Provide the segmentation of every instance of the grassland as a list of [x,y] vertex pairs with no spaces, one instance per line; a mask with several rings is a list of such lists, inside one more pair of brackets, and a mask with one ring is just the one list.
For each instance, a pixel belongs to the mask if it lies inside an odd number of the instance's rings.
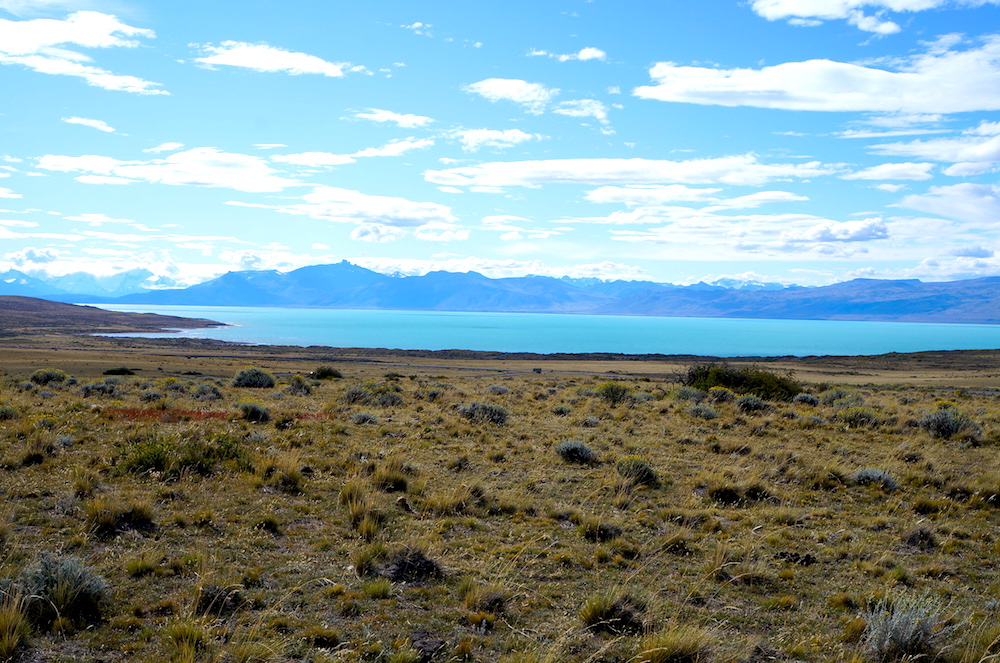
[[[29,661],[679,661],[849,661],[930,658],[971,663],[996,659],[1000,649],[1000,392],[993,391],[996,355],[938,355],[774,361],[774,369],[795,368],[809,398],[764,401],[762,410],[717,389],[703,393],[680,384],[686,361],[490,359],[318,349],[244,348],[216,344],[34,337],[0,344],[0,591],[0,659]],[[231,378],[250,363],[277,377],[273,387],[233,387]],[[914,649],[893,648],[891,636],[909,633]],[[961,423],[944,438],[933,417]],[[323,364],[336,370],[325,380],[308,375]],[[50,594],[37,578],[62,578]],[[135,375],[104,376],[104,370],[126,367]]]

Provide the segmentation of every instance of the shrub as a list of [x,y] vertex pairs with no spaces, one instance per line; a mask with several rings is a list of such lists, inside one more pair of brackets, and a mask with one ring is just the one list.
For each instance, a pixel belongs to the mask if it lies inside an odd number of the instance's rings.
[[967,415],[952,407],[942,407],[921,417],[917,423],[919,427],[926,431],[934,438],[947,440],[961,433],[976,437],[981,433],[981,428]]
[[594,595],[587,599],[579,614],[581,621],[593,632],[617,634],[636,633],[642,630],[643,626],[642,615],[646,608],[645,603],[629,594],[622,594],[615,592],[603,592]]
[[271,388],[275,386],[275,378],[268,372],[256,367],[248,367],[237,372],[232,379],[231,386],[241,388]]
[[505,395],[509,393],[508,387],[501,385],[491,385],[487,388],[486,392],[491,395]]
[[853,406],[842,409],[837,415],[837,419],[846,424],[849,428],[868,427],[872,428],[877,427],[880,423],[880,418],[873,408],[861,406]]
[[216,385],[209,383],[203,383],[198,385],[193,394],[193,396],[196,400],[203,401],[212,401],[222,399],[222,394]]
[[427,557],[426,553],[422,549],[411,547],[406,547],[389,558],[388,562],[382,570],[380,574],[394,582],[416,582],[443,577],[443,571],[439,563]]
[[863,648],[870,657],[878,661],[888,661],[906,658],[913,659],[936,654],[942,641],[960,626],[949,619],[947,607],[927,593],[921,596],[905,595],[890,598],[887,594],[862,614],[866,624],[863,636]]
[[736,405],[739,410],[745,413],[757,412],[766,409],[767,405],[762,399],[754,395],[746,395],[736,399]]
[[565,461],[570,463],[587,464],[593,464],[596,460],[596,453],[587,445],[579,440],[566,440],[558,443],[554,447],[557,454]]
[[581,518],[579,525],[580,534],[587,540],[593,542],[602,542],[609,541],[622,535],[622,529],[615,525],[604,522],[598,517],[594,516]]
[[568,406],[564,405],[559,405],[554,407],[551,411],[553,415],[560,416],[567,416],[572,412],[572,408]]
[[98,395],[111,396],[116,395],[118,390],[119,378],[113,377],[108,377],[103,380],[84,385],[80,388],[81,394],[85,397],[89,397],[93,395]]
[[187,472],[192,472],[205,476],[212,474],[219,463],[225,461],[246,462],[246,457],[243,448],[235,439],[224,435],[219,435],[207,440],[197,439],[176,440],[156,437],[135,441],[121,456],[116,469],[117,474],[131,473],[138,474],[153,472],[161,473],[164,480],[172,480]]
[[222,616],[233,613],[245,603],[239,586],[223,587],[208,583],[200,588],[195,606],[195,614],[203,616],[207,615]]
[[345,403],[353,405],[356,404],[369,404],[372,400],[372,395],[370,391],[358,387],[354,387],[349,389],[344,393],[343,400]]
[[491,423],[497,425],[502,425],[506,423],[509,416],[509,412],[506,408],[497,405],[474,402],[463,406],[459,410],[459,414],[463,417],[474,423]]
[[53,382],[60,383],[64,382],[70,377],[65,372],[59,369],[39,369],[33,372],[29,377],[30,382],[42,386],[47,385]]
[[16,419],[19,415],[18,411],[14,408],[10,406],[4,405],[0,405],[0,421],[4,421],[9,420]]
[[108,369],[103,372],[103,375],[112,376],[130,376],[135,375],[134,371],[126,367],[118,367],[109,369]]
[[376,424],[378,421],[377,417],[369,413],[362,412],[353,414],[350,419],[351,423],[358,425]]
[[403,404],[403,399],[400,394],[393,392],[385,392],[377,396],[375,400],[375,404],[381,407],[391,408],[399,406]]
[[715,638],[712,633],[698,627],[683,625],[673,625],[664,630],[649,636],[642,641],[638,655],[631,660],[637,663],[704,663],[710,659]]
[[708,391],[708,396],[710,400],[716,403],[726,403],[734,401],[736,397],[734,393],[728,388],[720,386],[713,386]]
[[701,364],[690,367],[683,381],[684,385],[705,391],[717,386],[726,388],[738,394],[751,394],[763,399],[787,401],[803,390],[789,373],[782,376],[755,366],[734,367],[726,364]]
[[73,623],[91,623],[100,620],[107,597],[108,586],[106,581],[75,557],[61,557],[46,552],[24,570],[19,579],[19,586],[25,597],[27,614],[31,621],[42,627],[49,627],[57,619],[66,619]]
[[307,396],[311,394],[312,388],[301,375],[295,375],[290,379],[287,391],[290,395],[300,396]]
[[252,402],[241,402],[238,406],[242,418],[251,423],[267,423],[270,419],[270,414],[267,408],[256,403]]
[[593,416],[588,416],[582,423],[581,421],[581,426],[588,428],[593,428],[598,426],[600,422],[598,418]]
[[597,395],[609,404],[614,406],[625,403],[631,402],[633,398],[631,391],[628,387],[619,383],[607,382],[599,386],[596,391]]
[[837,408],[843,408],[863,405],[863,399],[860,394],[850,389],[844,388],[834,388],[823,391],[819,395],[819,400],[826,405],[832,405]]
[[697,403],[705,399],[707,395],[706,392],[692,387],[683,386],[675,389],[671,392],[671,395],[678,400],[684,400],[693,401]]
[[718,414],[714,408],[707,404],[701,403],[697,403],[690,406],[687,411],[690,415],[700,419],[709,420],[717,418]]
[[344,378],[340,370],[327,365],[321,365],[314,370],[311,374],[311,377],[318,380],[337,379]]
[[623,477],[631,482],[635,485],[643,485],[651,487],[655,487],[659,486],[660,482],[659,476],[646,460],[637,456],[626,456],[619,459],[616,463],[616,470]]
[[792,400],[793,403],[806,405],[813,406],[818,405],[820,401],[817,397],[811,394],[804,393],[800,393],[795,396]]
[[857,485],[869,485],[878,484],[885,490],[890,491],[898,489],[900,485],[896,475],[883,469],[876,467],[867,467],[856,470],[850,477],[850,480]]

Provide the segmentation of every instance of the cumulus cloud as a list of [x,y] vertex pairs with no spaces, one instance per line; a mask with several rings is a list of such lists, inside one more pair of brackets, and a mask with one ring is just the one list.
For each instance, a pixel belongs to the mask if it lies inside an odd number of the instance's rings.
[[427,170],[424,178],[431,183],[448,186],[484,186],[488,187],[533,186],[556,183],[569,183],[599,185],[683,184],[721,184],[758,186],[775,179],[813,177],[833,173],[832,169],[816,161],[798,164],[762,164],[754,154],[746,154],[727,157],[680,161],[608,158],[539,160],[535,161],[493,162],[441,170]]
[[113,133],[115,129],[104,122],[100,120],[80,117],[70,117],[68,118],[62,118],[63,123],[76,124],[93,128],[103,132]]
[[0,198],[21,198],[22,196],[5,187],[0,187]]
[[[234,189],[249,192],[275,192],[301,183],[281,176],[269,166],[265,160],[257,157],[235,153],[226,153],[211,147],[200,147],[173,154],[165,158],[146,161],[125,161],[98,155],[85,155],[77,157],[58,155],[45,155],[37,160],[37,167],[44,170],[63,172],[80,172],[87,176],[111,177],[133,182],[140,181],[178,186],[192,186]],[[81,180],[88,183],[95,183],[91,180]]]
[[351,232],[350,236],[352,240],[379,243],[383,243],[398,240],[407,233],[401,228],[375,223],[365,223],[358,226]]
[[746,106],[792,110],[946,114],[1000,109],[1000,36],[992,35],[979,46],[957,51],[955,39],[946,38],[928,46],[924,52],[904,60],[887,63],[892,69],[821,59],[785,63],[759,68],[718,69],[694,66],[682,66],[672,62],[657,62],[649,70],[654,85],[637,87],[633,92],[636,97],[665,101],[724,106]]
[[166,142],[159,145],[141,150],[146,153],[156,153],[179,150],[185,146],[181,143],[177,142]]
[[382,147],[374,148],[367,148],[350,155],[354,157],[373,157],[400,156],[408,152],[427,148],[434,145],[434,139],[417,139],[413,137],[391,141]]
[[115,16],[92,11],[77,11],[63,20],[49,19],[38,19],[15,21],[0,19],[0,64],[20,65],[40,73],[80,77],[90,85],[105,89],[143,94],[167,94],[159,84],[128,75],[119,75],[86,63],[92,59],[86,55],[66,47],[73,46],[87,48],[136,47],[141,42],[135,37],[152,38],[156,35],[152,30],[133,27],[121,22]]
[[60,254],[58,250],[46,247],[46,248],[27,247],[23,249],[15,252],[5,254],[4,259],[9,261],[18,266],[35,265],[41,265],[53,262],[59,258]]
[[604,61],[607,59],[607,54],[601,49],[594,47],[585,47],[575,53],[567,54],[559,54],[553,53],[543,50],[532,49],[528,54],[530,56],[543,56],[556,59],[561,62],[597,60]]
[[497,149],[506,149],[528,141],[540,139],[540,135],[527,133],[518,129],[497,130],[489,129],[473,129],[469,130],[458,130],[452,133],[461,142],[463,151],[473,152],[485,147]]
[[492,102],[503,101],[510,101],[520,105],[528,112],[532,114],[541,114],[552,100],[560,91],[555,88],[549,88],[537,83],[532,83],[519,79],[490,78],[469,85],[464,88],[467,92],[479,95]]
[[392,123],[402,128],[416,128],[425,126],[434,120],[429,117],[412,114],[403,114],[381,109],[372,108],[362,112],[356,112],[353,116],[354,118],[367,120],[379,123]]
[[[791,24],[801,26],[816,26],[827,20],[844,20],[861,30],[883,35],[899,32],[901,28],[895,22],[883,18],[886,11],[899,12],[913,12],[953,6],[979,6],[985,4],[996,4],[996,0],[753,0],[751,7],[756,14],[768,20],[788,20]],[[875,9],[875,15],[868,15],[863,12],[867,8]]]
[[554,107],[552,112],[563,115],[573,117],[591,117],[598,120],[601,124],[608,124],[608,109],[602,102],[591,99],[585,99],[581,100],[574,100],[561,102]]
[[852,180],[927,180],[934,176],[929,172],[935,165],[931,163],[908,163],[888,163],[875,166],[852,173],[841,175],[841,179]]
[[392,141],[380,147],[367,148],[351,154],[338,154],[323,152],[309,152],[284,155],[275,155],[270,158],[275,162],[312,167],[327,167],[354,163],[358,158],[373,157],[390,157],[401,156],[411,151],[427,148],[434,145],[434,139],[416,139],[412,137]]
[[347,63],[339,63],[329,62],[316,56],[304,53],[289,51],[263,43],[255,44],[233,41],[224,41],[218,46],[207,44],[200,46],[203,56],[195,61],[211,67],[220,65],[245,68],[260,72],[282,72],[291,75],[315,74],[331,77],[343,77],[347,70],[358,69]]
[[870,218],[868,219],[839,222],[825,221],[802,230],[791,231],[783,234],[782,239],[789,242],[862,242],[888,238],[888,230],[883,220],[879,218]]
[[905,196],[899,205],[905,207],[952,219],[987,225],[995,228],[1000,222],[1000,186],[969,183],[963,183],[954,185],[931,187],[928,193]]

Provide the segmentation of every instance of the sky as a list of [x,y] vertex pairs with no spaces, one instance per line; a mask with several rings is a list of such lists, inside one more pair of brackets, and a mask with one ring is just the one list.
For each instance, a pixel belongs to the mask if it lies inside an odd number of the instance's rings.
[[1000,0],[509,0],[495,4],[454,0],[339,2],[327,0],[0,0],[0,267],[43,277],[83,272],[104,276],[145,268],[151,288],[190,285],[233,270],[295,268],[344,260],[382,272],[477,271],[491,277],[542,275],[689,283],[727,279],[821,285],[862,277],[941,281],[1000,274]]

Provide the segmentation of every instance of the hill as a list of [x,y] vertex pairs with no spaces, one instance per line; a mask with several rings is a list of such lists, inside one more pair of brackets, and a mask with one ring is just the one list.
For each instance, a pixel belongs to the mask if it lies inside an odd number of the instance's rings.
[[145,313],[113,312],[91,307],[54,302],[36,298],[17,296],[0,296],[0,335],[8,336],[28,332],[35,334],[51,332],[89,334],[100,333],[141,332],[154,332],[172,329],[189,329],[222,326],[226,324],[206,319],[196,319]]

